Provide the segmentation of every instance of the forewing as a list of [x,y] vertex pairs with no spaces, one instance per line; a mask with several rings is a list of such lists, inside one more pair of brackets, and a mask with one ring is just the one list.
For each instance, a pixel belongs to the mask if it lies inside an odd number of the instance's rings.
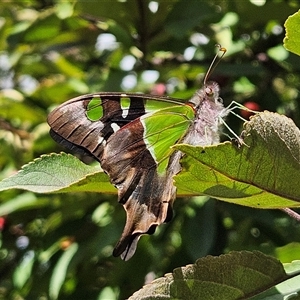
[[100,93],[98,94],[91,94],[78,97],[70,100],[64,103],[51,112],[48,117],[48,122],[51,128],[50,135],[58,142],[71,149],[92,155],[98,160],[103,150],[103,141],[108,139],[117,129],[122,127],[131,121],[145,114],[144,105],[142,99],[132,99],[131,104],[127,107],[126,116],[121,106],[121,98],[120,94],[112,94]]
[[177,100],[166,97],[155,97],[150,95],[136,94],[112,93],[97,93],[84,95],[70,100],[59,106],[50,113],[47,120],[51,128],[50,133],[54,140],[68,148],[84,154],[88,154],[94,156],[98,161],[103,150],[104,142],[116,131],[132,121],[148,112],[151,112],[158,109],[174,105]]

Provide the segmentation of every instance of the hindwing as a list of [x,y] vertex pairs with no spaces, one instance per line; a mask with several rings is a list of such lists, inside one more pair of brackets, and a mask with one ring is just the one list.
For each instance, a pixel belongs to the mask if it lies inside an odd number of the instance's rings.
[[173,184],[173,175],[179,172],[179,163],[180,155],[170,147],[175,144],[183,138],[195,116],[192,106],[180,103],[174,99],[141,94],[101,93],[82,96],[68,101],[57,108],[47,116],[53,138],[66,146],[94,156],[100,163],[103,169],[110,177],[111,182],[118,188],[118,201],[124,205],[127,217],[126,224],[120,240],[117,244],[114,251],[114,256],[120,256],[126,260],[133,256],[140,234],[153,233],[157,225],[167,221],[171,218],[172,204],[176,194],[176,190]]

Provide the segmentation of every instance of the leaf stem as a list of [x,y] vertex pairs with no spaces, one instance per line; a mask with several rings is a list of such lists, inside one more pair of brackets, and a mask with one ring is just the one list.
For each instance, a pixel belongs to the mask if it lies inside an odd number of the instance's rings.
[[281,210],[287,214],[291,217],[299,222],[300,222],[300,215],[296,212],[289,208],[282,208]]

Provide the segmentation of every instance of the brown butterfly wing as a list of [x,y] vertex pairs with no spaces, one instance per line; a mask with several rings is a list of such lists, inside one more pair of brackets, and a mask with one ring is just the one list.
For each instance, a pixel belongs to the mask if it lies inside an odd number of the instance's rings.
[[[99,93],[97,94],[88,94],[70,100],[64,103],[52,111],[48,116],[47,121],[51,128],[50,133],[54,140],[66,147],[79,153],[92,155],[98,162],[106,140],[113,134],[115,130],[111,124],[116,124],[121,128],[133,120],[145,114],[143,102],[139,97],[132,98],[130,107],[126,117],[122,116],[123,110],[120,103],[121,93]],[[101,99],[103,110],[103,116],[97,121],[91,121],[87,116],[88,105],[91,100],[96,98]]]
[[[127,217],[126,224],[122,235],[113,252],[115,256],[121,255],[124,260],[128,260],[134,253],[140,236],[147,233],[151,235],[155,230],[156,226],[172,218],[172,203],[176,194],[176,189],[173,184],[172,176],[178,171],[174,167],[172,174],[158,175],[156,163],[147,149],[143,139],[143,127],[138,118],[145,114],[144,105],[141,96],[131,97],[131,105],[128,112],[123,116],[124,112],[120,104],[120,99],[122,95],[117,93],[111,94],[100,93],[78,97],[68,101],[57,108],[48,115],[48,122],[51,128],[51,135],[58,142],[71,149],[91,155],[99,161],[104,171],[108,173],[112,182],[118,189],[118,201],[124,205]],[[89,102],[96,97],[102,98],[103,115],[99,121],[91,121],[86,114]],[[115,125],[119,126],[123,130],[116,130]]]
[[157,165],[149,151],[147,149],[143,137],[143,126],[138,118],[130,123],[130,127],[126,126],[112,135],[108,140],[103,152],[101,159],[102,168],[109,174],[111,181],[118,189],[119,202],[123,204],[127,215],[126,224],[120,240],[116,246],[113,254],[116,256],[120,255],[126,261],[134,254],[139,237],[143,234],[150,234],[154,233],[156,227],[172,218],[172,206],[176,193],[176,189],[173,184],[172,174],[157,175]]

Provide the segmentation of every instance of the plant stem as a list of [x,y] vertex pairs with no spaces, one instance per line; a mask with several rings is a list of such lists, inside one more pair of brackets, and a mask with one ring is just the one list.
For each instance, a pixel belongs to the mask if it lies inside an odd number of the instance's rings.
[[284,209],[280,209],[291,217],[299,222],[300,222],[300,215],[296,212],[289,208],[282,208]]

